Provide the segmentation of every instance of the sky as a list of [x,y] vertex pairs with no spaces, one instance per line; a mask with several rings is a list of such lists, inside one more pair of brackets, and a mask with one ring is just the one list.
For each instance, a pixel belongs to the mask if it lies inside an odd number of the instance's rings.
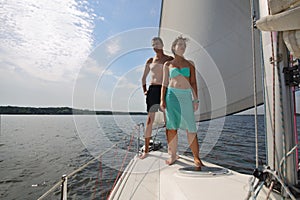
[[[136,111],[144,111],[145,107],[142,93],[138,94],[141,87],[140,79],[144,64],[147,58],[153,56],[151,49],[151,38],[158,35],[158,31],[161,1],[157,0],[68,0],[61,1],[57,0],[50,1],[45,0],[12,0],[1,2],[0,29],[0,91],[1,95],[0,105],[31,106],[39,107],[66,106],[86,109],[109,110],[122,110],[123,103],[112,102],[112,96],[121,96],[117,93],[130,93],[133,101],[139,101],[131,110]],[[134,35],[136,29],[143,29],[147,27],[157,27],[153,29],[137,32],[143,34],[146,42],[144,49],[127,49],[126,53],[122,51],[126,42],[134,42],[135,38],[124,39],[123,35],[129,32]],[[101,57],[105,57],[114,62],[100,63]],[[129,92],[132,88],[137,91],[133,93]],[[97,51],[103,55],[95,55]],[[96,76],[97,80],[91,82]],[[77,94],[81,91],[85,94]],[[139,100],[134,100],[137,96]],[[94,58],[90,57],[94,54]]]
[[154,55],[151,46],[152,37],[157,36],[161,9],[161,0],[66,0],[62,1],[56,0],[10,0],[1,2],[0,29],[0,105],[44,107],[56,107],[65,106],[84,109],[99,110],[134,111],[145,111],[145,98],[141,89],[141,77],[146,59]]

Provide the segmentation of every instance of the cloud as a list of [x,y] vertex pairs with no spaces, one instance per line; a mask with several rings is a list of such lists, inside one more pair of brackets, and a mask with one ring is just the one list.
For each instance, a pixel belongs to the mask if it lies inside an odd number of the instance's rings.
[[15,70],[19,69],[27,73],[32,76],[45,80],[56,81],[62,81],[74,79],[79,70],[81,65],[89,54],[93,44],[93,40],[92,35],[94,26],[93,21],[94,15],[88,7],[87,3],[73,0],[53,1],[42,0],[38,1],[33,0],[29,1],[16,0],[13,0],[2,3],[2,12],[0,16],[0,50],[1,54],[0,61],[1,66],[14,66]]
[[141,75],[144,71],[144,68],[146,68],[142,65],[138,66],[137,66],[135,70],[137,74],[138,72],[140,74],[141,72]]
[[88,73],[89,74],[93,74],[97,76],[102,75],[113,75],[113,72],[109,69],[107,67],[103,66],[97,62],[98,61],[92,58],[93,57],[88,57],[83,65],[82,69],[83,71]]
[[150,16],[156,17],[157,15],[157,10],[153,8],[150,10]]
[[124,77],[126,76],[119,77],[117,83],[113,89],[112,92],[111,97],[112,95],[111,103],[113,111],[114,110],[131,111],[144,110],[143,94],[139,83],[135,81],[135,77],[131,76],[134,74],[131,74],[129,78],[129,76]]
[[111,56],[112,56],[118,53],[121,49],[120,43],[120,39],[118,38],[114,38],[116,39],[111,39],[107,45],[106,46],[107,51],[110,55]]
[[124,77],[120,77],[118,80],[118,85],[117,83],[116,88],[122,88],[131,89],[135,89],[139,86],[136,84],[131,82],[128,78]]
[[33,77],[28,74],[23,74],[22,72],[16,73],[15,71],[4,69],[1,66],[0,71],[0,90],[1,96],[0,101],[0,105],[8,105],[31,106],[72,106],[72,85],[67,82],[52,82],[42,80],[38,78]]
[[142,74],[143,70],[143,66],[139,65],[133,68],[132,68],[121,76],[114,75],[114,77],[117,81],[116,85],[114,86],[117,88],[122,88],[129,91],[131,90],[135,90],[135,89],[140,87],[141,81],[140,81]]
[[[109,77],[110,82],[112,79],[115,80],[117,79],[112,71],[108,67],[103,65],[103,63],[98,63],[102,61],[100,61],[92,57],[88,57],[84,63],[82,65],[75,81],[76,81],[76,84],[85,84],[88,82],[93,85],[97,85],[99,80],[103,78],[104,77]],[[90,87],[92,86],[88,86],[86,87]]]
[[105,17],[104,16],[100,16],[97,18],[101,21],[105,21]]

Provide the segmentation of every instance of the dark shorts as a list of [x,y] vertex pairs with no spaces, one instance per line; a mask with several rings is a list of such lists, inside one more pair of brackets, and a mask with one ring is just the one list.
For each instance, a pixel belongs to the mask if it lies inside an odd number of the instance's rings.
[[147,108],[147,112],[156,112],[160,110],[160,103],[161,89],[161,85],[150,85],[148,90],[147,93],[146,100]]

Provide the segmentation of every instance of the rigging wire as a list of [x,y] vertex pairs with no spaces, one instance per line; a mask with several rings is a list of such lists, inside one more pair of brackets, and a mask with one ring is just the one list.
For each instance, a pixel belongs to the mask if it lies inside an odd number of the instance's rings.
[[[125,141],[119,141],[111,146],[111,147],[107,149],[98,156],[86,163],[69,174],[68,173],[67,178],[69,178],[83,170],[88,166],[93,163],[96,161],[94,160],[99,160],[102,156],[110,151],[114,148],[118,146],[117,145],[122,143]],[[62,184],[63,181],[61,180],[54,185],[46,192],[40,197],[37,199],[40,200],[45,199],[46,197]]]
[[258,148],[258,131],[257,112],[257,87],[256,66],[256,62],[255,43],[255,34],[254,30],[256,15],[255,17],[254,1],[252,0],[250,0],[251,14],[251,21],[252,23],[251,28],[252,42],[252,46],[253,70],[253,84],[254,104],[255,122],[255,137],[256,155],[256,167],[257,169],[259,165]]
[[102,184],[102,173],[103,175],[102,166],[102,156],[100,156],[99,159],[99,169],[97,177],[94,188],[93,196],[92,199],[94,200],[96,195],[98,182],[99,180],[99,188],[101,188]]
[[[113,166],[115,166],[116,159],[117,153],[117,147],[114,152],[113,160],[112,165]],[[113,177],[113,172],[111,169],[110,176],[108,177]],[[108,199],[109,193],[110,192],[108,192],[105,198],[106,199]]]
[[116,185],[118,180],[121,176],[124,169],[125,162],[127,158],[129,151],[130,151],[134,136],[134,132],[131,136],[131,138],[128,146],[127,149],[126,153],[124,157],[120,168],[117,176],[115,180],[110,193],[108,197],[109,198],[111,196],[112,192],[114,189]]

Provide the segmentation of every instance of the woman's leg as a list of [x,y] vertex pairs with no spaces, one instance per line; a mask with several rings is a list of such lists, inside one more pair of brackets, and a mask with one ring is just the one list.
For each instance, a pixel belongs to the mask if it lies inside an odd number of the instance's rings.
[[171,152],[169,150],[169,141],[170,143],[169,135],[169,131],[170,130],[166,129],[166,136],[168,147],[168,154],[171,155]]
[[177,130],[167,130],[167,133],[168,137],[167,135],[168,145],[168,151],[170,155],[170,157],[167,161],[166,159],[166,164],[171,165],[178,159],[178,158],[177,154],[176,156],[177,150],[178,139]]
[[190,146],[191,150],[193,154],[194,160],[194,162],[196,166],[201,168],[201,166],[204,166],[199,156],[199,145],[197,135],[196,133],[189,133],[187,130],[187,134],[188,142]]

